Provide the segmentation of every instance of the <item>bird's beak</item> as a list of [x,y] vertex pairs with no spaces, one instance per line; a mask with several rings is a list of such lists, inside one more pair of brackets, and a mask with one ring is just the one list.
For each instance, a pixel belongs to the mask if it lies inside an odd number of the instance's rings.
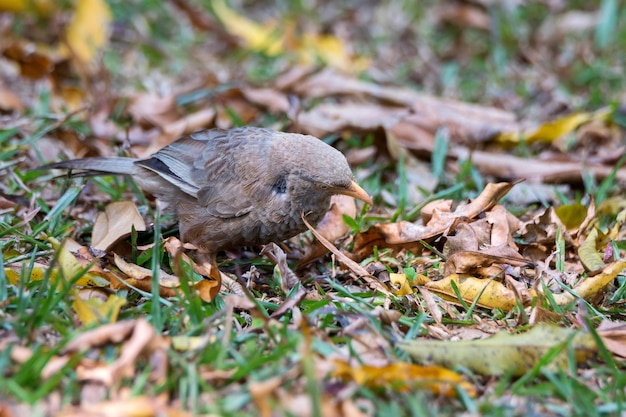
[[353,180],[348,188],[340,190],[338,190],[338,193],[350,196],[360,200],[370,205],[374,205],[373,204],[372,198],[368,195],[366,191],[364,190]]

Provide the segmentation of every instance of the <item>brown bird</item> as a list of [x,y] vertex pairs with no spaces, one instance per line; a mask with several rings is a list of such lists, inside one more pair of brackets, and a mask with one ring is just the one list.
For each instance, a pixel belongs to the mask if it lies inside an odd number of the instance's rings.
[[345,158],[339,151],[312,136],[279,132],[262,128],[245,127],[228,130],[213,129],[199,132],[181,138],[157,152],[149,159],[114,157],[87,158],[65,161],[43,166],[37,169],[76,169],[71,175],[130,175],[141,189],[159,198],[179,220],[181,239],[194,245],[202,252],[213,254],[221,250],[263,244],[285,240],[306,230],[301,214],[312,224],[316,224],[328,210],[331,196],[335,194],[344,194],[372,204],[370,196],[357,184]]

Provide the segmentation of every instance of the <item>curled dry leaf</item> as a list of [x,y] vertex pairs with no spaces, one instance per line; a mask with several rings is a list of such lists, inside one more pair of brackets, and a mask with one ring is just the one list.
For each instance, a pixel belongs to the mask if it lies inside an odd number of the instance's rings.
[[477,4],[467,3],[444,3],[437,6],[433,7],[430,14],[431,18],[440,23],[449,23],[464,28],[471,28],[484,30],[488,30],[492,27],[491,18],[486,9]]
[[[125,280],[118,278],[111,281],[111,288],[115,289],[127,287],[125,283],[144,291],[152,291],[152,270],[124,261],[119,255],[114,253],[114,259],[116,266],[129,278]],[[191,283],[203,300],[209,302],[213,300],[217,295],[221,286],[221,278],[220,273],[216,266],[214,268],[206,267],[192,263],[193,267],[202,271],[201,273],[212,280],[206,279]],[[181,293],[180,288],[180,279],[176,276],[159,270],[159,294],[164,297],[171,297]],[[187,257],[187,261],[192,262]]]
[[390,273],[389,278],[393,286],[393,291],[395,295],[402,296],[407,295],[413,293],[411,286],[407,278],[406,274],[394,273]]
[[452,274],[473,273],[480,269],[496,264],[506,264],[514,266],[527,266],[530,262],[517,253],[514,254],[518,256],[502,256],[490,255],[484,252],[466,251],[456,252],[447,258],[444,268],[444,276],[448,276]]
[[126,339],[133,330],[136,324],[136,320],[131,320],[113,323],[101,326],[80,334],[72,339],[63,349],[62,353],[66,354],[80,352],[94,347],[98,347],[110,343],[116,344]]
[[[96,260],[91,256],[85,256],[88,251],[81,246],[76,242],[71,239],[65,239],[62,243],[53,238],[48,238],[57,255],[58,264],[54,268],[51,275],[53,282],[58,278],[67,282],[74,278],[74,285],[79,286],[103,286],[108,285],[101,277],[91,271],[98,272],[102,272],[101,268],[96,264]],[[74,255],[67,247],[74,247],[78,254]]]
[[53,70],[58,57],[52,56],[49,51],[45,51],[36,45],[28,42],[21,42],[15,41],[2,49],[2,55],[18,64],[20,69],[20,74],[24,77],[34,79],[38,79],[49,75]]
[[146,226],[134,203],[130,201],[121,201],[117,202],[113,202],[107,205],[104,212],[99,213],[94,224],[92,234],[92,247],[98,250],[107,251],[118,241],[130,235],[133,229],[137,231],[146,231]]
[[440,327],[442,325],[442,321],[443,315],[438,303],[436,302],[435,298],[429,290],[424,286],[420,286],[418,289],[423,298],[426,303],[428,310],[435,321]]
[[606,266],[602,256],[597,249],[598,233],[598,229],[593,228],[589,233],[582,244],[578,249],[578,254],[581,262],[587,271],[592,272],[596,272],[601,270]]
[[180,116],[176,108],[174,95],[161,96],[151,93],[142,93],[131,98],[131,103],[128,110],[131,115],[136,122],[142,124],[146,124],[164,129],[166,126],[179,120]]
[[164,246],[171,256],[175,258],[176,266],[181,262],[191,265],[195,272],[206,278],[193,284],[201,299],[207,302],[211,302],[218,295],[222,285],[223,276],[214,259],[202,259],[200,263],[195,262],[182,251],[185,247],[180,240],[174,237],[170,237],[165,240]]
[[248,88],[243,88],[241,91],[245,98],[249,101],[253,103],[265,106],[273,113],[287,113],[291,107],[287,95],[277,90],[268,88]]
[[[153,274],[152,270],[127,262],[114,252],[114,261],[116,266],[127,276],[132,279],[140,281],[143,280],[150,280]],[[168,288],[174,288],[179,286],[180,284],[178,277],[168,274],[161,270],[159,270],[159,285]]]
[[606,120],[610,112],[606,109],[602,109],[592,113],[574,113],[559,119],[544,123],[537,128],[523,132],[503,132],[498,135],[495,141],[505,144],[516,144],[523,141],[527,143],[542,142],[553,142],[566,134],[571,132],[583,124],[595,120]]
[[424,226],[404,221],[397,223],[378,224],[371,227],[368,231],[360,233],[355,236],[354,253],[358,256],[368,256],[374,246],[385,247],[393,247],[401,244],[403,248],[412,249],[405,244],[417,243],[421,240],[427,241],[435,237],[448,234],[464,219],[473,219],[495,207],[498,201],[517,183],[502,183],[489,183],[477,198],[467,204],[458,206],[454,212],[440,211],[434,208],[431,214],[427,215],[428,223]]
[[145,396],[137,396],[128,398],[94,402],[86,402],[80,406],[75,406],[69,407],[54,415],[57,417],[118,417],[122,416],[145,417],[158,417],[162,416],[175,417],[192,417],[192,414],[181,410],[175,407],[168,407],[153,398]]

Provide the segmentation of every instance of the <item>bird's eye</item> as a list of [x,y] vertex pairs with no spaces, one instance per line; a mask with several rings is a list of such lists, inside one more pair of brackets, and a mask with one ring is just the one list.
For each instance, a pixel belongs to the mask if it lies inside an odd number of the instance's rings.
[[286,193],[287,189],[287,180],[286,176],[282,175],[278,177],[277,177],[272,185],[272,189],[274,193],[278,194],[282,194]]
[[329,185],[324,183],[322,183],[318,186],[322,189],[325,190],[329,188]]

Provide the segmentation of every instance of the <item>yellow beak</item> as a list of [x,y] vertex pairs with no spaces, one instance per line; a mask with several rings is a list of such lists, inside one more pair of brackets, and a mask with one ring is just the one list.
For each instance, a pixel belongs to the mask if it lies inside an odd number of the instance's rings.
[[373,205],[373,202],[371,198],[364,189],[363,189],[353,180],[348,188],[344,189],[337,190],[337,193],[350,196],[360,200],[370,205]]

